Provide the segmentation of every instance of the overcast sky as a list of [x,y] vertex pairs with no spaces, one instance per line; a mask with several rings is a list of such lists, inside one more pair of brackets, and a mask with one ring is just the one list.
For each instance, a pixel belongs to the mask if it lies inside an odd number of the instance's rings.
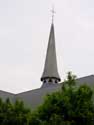
[[52,0],[54,1],[48,0],[0,0],[0,90],[2,90],[17,93],[37,88],[38,88],[43,84],[39,81],[43,71],[46,53],[51,22],[51,14],[50,10],[51,10],[53,4],[54,4],[56,13],[54,22],[55,28],[56,46],[57,54],[58,68],[62,81],[66,78],[66,72],[71,71],[79,77],[81,77],[89,75],[94,74],[94,0]]

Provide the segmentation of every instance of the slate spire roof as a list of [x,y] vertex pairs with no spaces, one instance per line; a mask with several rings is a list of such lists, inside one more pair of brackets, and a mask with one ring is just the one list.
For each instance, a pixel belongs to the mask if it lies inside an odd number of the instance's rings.
[[56,55],[55,40],[54,25],[52,21],[51,28],[49,38],[47,51],[45,63],[44,70],[42,75],[41,80],[42,81],[47,78],[54,78],[58,80],[59,82],[61,80],[58,72],[57,63]]

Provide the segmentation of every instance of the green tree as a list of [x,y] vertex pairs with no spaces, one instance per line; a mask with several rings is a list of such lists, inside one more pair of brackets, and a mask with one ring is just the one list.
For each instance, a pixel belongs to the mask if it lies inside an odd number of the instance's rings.
[[2,101],[2,99],[0,99],[0,125],[29,125],[30,118],[31,116],[31,111],[25,107],[22,101],[18,101],[18,99],[14,104],[9,101],[11,100],[7,99],[6,101]]
[[92,97],[93,93],[91,89],[87,85],[83,85],[77,88],[76,85],[76,83],[75,76],[73,76],[69,71],[67,78],[63,84],[62,89],[63,90],[50,94],[52,95],[47,95],[43,104],[32,114],[31,123],[37,125],[71,125],[92,125],[94,124],[93,120],[94,114],[94,105],[92,101]]
[[37,109],[32,113],[31,114],[31,110],[25,107],[23,102],[18,100],[14,103],[11,103],[9,99],[5,100],[7,101],[2,101],[2,99],[0,99],[0,125],[93,125],[94,123],[94,105],[92,99],[93,92],[90,88],[89,86],[85,85],[84,84],[78,87],[76,87],[76,82],[75,78],[77,78],[70,73],[72,72],[69,72],[67,78],[62,85],[62,89],[59,91],[58,91],[46,96],[46,97],[43,104]]

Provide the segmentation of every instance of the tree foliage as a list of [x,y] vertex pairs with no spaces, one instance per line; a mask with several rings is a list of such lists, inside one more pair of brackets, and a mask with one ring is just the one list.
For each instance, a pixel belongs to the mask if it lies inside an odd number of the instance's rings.
[[76,85],[75,76],[73,76],[69,71],[68,75],[67,80],[63,83],[62,90],[51,94],[52,95],[47,95],[45,100],[43,104],[32,114],[32,125],[34,121],[34,124],[37,125],[71,125],[93,125],[94,123],[94,105],[92,99],[93,92],[92,91],[87,85],[81,85],[81,86],[77,88]]
[[4,103],[4,100],[3,102],[1,98],[0,101],[0,125],[28,125],[29,121],[30,121],[29,116],[30,115],[31,117],[31,113],[29,109],[25,108],[23,102],[22,101],[18,101],[18,99],[14,104],[9,101],[11,100],[7,99]]
[[46,96],[46,97],[43,104],[36,109],[35,111],[31,112],[31,110],[25,107],[23,102],[18,100],[14,103],[11,103],[9,99],[5,100],[7,101],[2,101],[2,99],[0,99],[0,125],[94,125],[94,106],[92,97],[93,93],[93,92],[90,87],[84,84],[78,87],[76,86],[76,82],[75,78],[77,78],[69,72],[66,80],[62,83],[62,87],[61,90],[58,91]]

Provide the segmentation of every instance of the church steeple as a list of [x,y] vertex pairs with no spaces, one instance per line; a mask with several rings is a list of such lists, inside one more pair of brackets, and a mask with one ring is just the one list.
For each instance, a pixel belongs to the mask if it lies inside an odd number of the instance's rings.
[[55,84],[59,82],[61,80],[59,75],[58,72],[57,63],[56,54],[55,41],[54,26],[53,22],[52,21],[51,28],[49,38],[47,51],[45,63],[44,70],[41,78],[41,82],[42,80],[43,82],[42,88],[43,87],[50,85]]

